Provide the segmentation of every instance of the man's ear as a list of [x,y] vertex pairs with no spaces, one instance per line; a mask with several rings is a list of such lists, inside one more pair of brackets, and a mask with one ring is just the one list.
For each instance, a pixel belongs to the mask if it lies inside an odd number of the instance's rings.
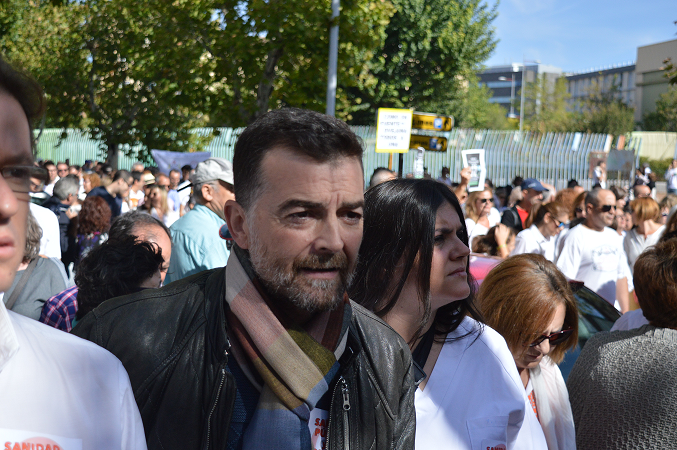
[[203,199],[207,202],[211,202],[213,199],[214,195],[214,187],[207,183],[204,183],[201,188],[201,192]]
[[224,214],[228,228],[235,242],[241,249],[249,249],[249,238],[248,225],[245,212],[241,205],[234,200],[228,200],[224,206]]

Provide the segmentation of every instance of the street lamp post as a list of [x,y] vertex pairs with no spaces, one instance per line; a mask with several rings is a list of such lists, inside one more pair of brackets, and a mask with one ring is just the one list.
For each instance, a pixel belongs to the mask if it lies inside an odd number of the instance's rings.
[[502,76],[498,78],[498,80],[503,81],[511,81],[511,93],[510,108],[508,116],[509,118],[513,118],[515,117],[514,110],[514,95],[515,83],[515,79],[514,77],[508,78]]

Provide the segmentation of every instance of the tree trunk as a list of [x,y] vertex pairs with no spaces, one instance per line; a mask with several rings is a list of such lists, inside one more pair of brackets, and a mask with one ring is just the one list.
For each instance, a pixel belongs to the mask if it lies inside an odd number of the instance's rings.
[[118,144],[112,143],[113,144],[108,144],[107,149],[106,162],[111,165],[112,168],[117,171],[118,169]]
[[276,77],[276,66],[284,51],[282,47],[271,49],[268,53],[267,60],[264,72],[258,86],[257,99],[257,109],[251,120],[252,122],[263,115],[268,111],[269,101],[270,96],[273,90],[273,83]]

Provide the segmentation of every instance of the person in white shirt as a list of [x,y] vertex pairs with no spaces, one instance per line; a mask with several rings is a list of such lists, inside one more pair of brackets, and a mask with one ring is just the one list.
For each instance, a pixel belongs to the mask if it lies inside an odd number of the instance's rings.
[[660,209],[658,203],[653,199],[649,197],[635,199],[630,203],[630,207],[634,228],[627,232],[623,240],[623,245],[629,267],[633,271],[635,262],[641,253],[648,247],[656,244],[665,230],[665,225],[661,225],[658,221],[660,216]]
[[677,194],[677,159],[674,158],[665,174],[665,179],[667,183],[667,194]]
[[627,276],[629,272],[626,255],[623,249],[620,236],[612,229],[608,228],[613,222],[615,216],[616,200],[614,195],[610,190],[596,189],[588,193],[586,197],[586,218],[584,222],[570,230],[565,241],[561,252],[557,260],[557,266],[568,278],[583,281],[587,287],[594,291],[622,312],[629,311],[628,282]]
[[465,223],[468,230],[470,247],[472,252],[472,242],[475,237],[486,235],[490,228],[497,225],[501,219],[500,213],[493,205],[493,191],[488,188],[482,191],[477,191],[470,193],[467,201],[465,204]]
[[606,161],[599,161],[593,172],[593,186],[598,184],[604,189],[606,189],[606,178],[607,180]]
[[524,254],[506,259],[493,269],[482,282],[478,297],[478,307],[489,325],[504,337],[511,351],[531,407],[528,413],[536,416],[544,432],[549,450],[576,450],[574,422],[567,389],[557,363],[561,362],[566,351],[577,346],[578,316],[576,301],[566,279],[554,264],[540,255]]
[[30,205],[30,210],[36,220],[42,231],[42,236],[40,240],[40,254],[50,258],[61,259],[60,229],[57,216],[50,210],[31,202]]
[[43,162],[43,167],[47,170],[48,174],[48,178],[44,186],[44,192],[48,193],[51,197],[53,194],[53,190],[56,183],[60,178],[57,174],[57,168],[55,164],[50,160]]
[[541,255],[551,262],[555,262],[555,252],[556,254],[555,238],[564,228],[568,223],[569,216],[566,206],[558,202],[551,202],[549,203],[540,205],[527,219],[526,224],[528,227],[517,234],[515,241],[515,246],[511,253],[511,256],[527,253],[532,253]]
[[143,203],[145,195],[144,190],[144,184],[143,173],[135,171],[131,173],[133,180],[129,193],[129,209],[132,211],[136,210]]
[[478,319],[468,278],[469,253],[467,232],[458,200],[444,184],[431,180],[398,179],[371,188],[365,193],[364,232],[353,282],[349,290],[351,298],[374,312],[398,332],[410,344],[414,361],[429,376],[420,383],[415,395],[416,417],[416,448],[421,449],[547,449],[543,432],[534,413],[527,414],[527,398],[509,349],[501,336]]
[[[119,360],[105,350],[93,344],[7,310],[4,301],[0,302],[0,441],[6,449],[41,449],[80,450],[87,449],[144,450],[146,445],[141,419],[127,374]],[[0,57],[0,297],[11,287],[18,267],[24,257],[31,177],[47,178],[46,170],[33,166],[30,123],[45,109],[39,85],[26,76],[18,73]]]

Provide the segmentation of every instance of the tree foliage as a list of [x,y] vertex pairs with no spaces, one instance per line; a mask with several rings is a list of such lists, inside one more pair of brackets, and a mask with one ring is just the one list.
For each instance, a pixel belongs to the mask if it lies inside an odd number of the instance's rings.
[[507,118],[505,109],[497,103],[492,103],[488,100],[492,97],[492,91],[485,86],[480,86],[477,79],[474,77],[469,80],[465,86],[461,86],[461,91],[457,97],[451,102],[451,109],[454,113],[456,126],[464,128],[492,129],[501,130],[511,129],[512,127]]
[[385,40],[366,64],[374,79],[369,79],[353,88],[347,88],[351,111],[349,111],[352,122],[362,124],[373,123],[376,111],[378,107],[412,108],[422,111],[459,115],[460,98],[465,94],[464,86],[474,75],[496,46],[492,22],[495,18],[497,5],[491,6],[479,0],[392,0],[396,10],[385,31]]
[[616,82],[612,83],[609,89],[604,90],[600,84],[593,81],[587,96],[580,103],[580,109],[575,119],[575,127],[579,130],[585,131],[589,133],[603,133],[615,135],[621,135],[626,134],[634,130],[635,126],[634,113],[634,109],[621,100],[620,91],[620,87]]
[[666,92],[661,95],[656,103],[656,109],[654,112],[646,113],[643,118],[642,124],[642,128],[647,131],[656,131],[677,132],[677,86],[673,86]]
[[[525,83],[524,119],[525,129],[541,132],[559,132],[570,131],[572,127],[572,115],[568,109],[570,95],[567,91],[567,82],[565,77],[558,78],[554,81],[548,79],[546,75],[542,74],[534,81]],[[521,89],[517,97],[521,97]]]

